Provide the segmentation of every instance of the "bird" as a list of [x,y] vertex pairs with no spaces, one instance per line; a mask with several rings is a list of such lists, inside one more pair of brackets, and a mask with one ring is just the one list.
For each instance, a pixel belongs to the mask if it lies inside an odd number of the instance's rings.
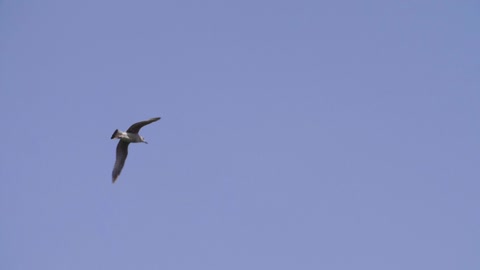
[[128,154],[128,147],[130,143],[144,143],[149,144],[142,136],[138,134],[141,128],[147,125],[157,121],[161,119],[160,117],[157,117],[135,123],[128,128],[126,132],[121,131],[117,129],[114,132],[111,137],[111,139],[119,139],[116,149],[116,159],[112,173],[112,183],[115,183],[121,172]]

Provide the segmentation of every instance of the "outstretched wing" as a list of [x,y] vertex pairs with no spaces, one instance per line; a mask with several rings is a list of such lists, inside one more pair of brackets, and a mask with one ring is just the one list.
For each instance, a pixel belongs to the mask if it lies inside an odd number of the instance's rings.
[[112,183],[114,183],[120,174],[124,165],[126,159],[128,154],[128,148],[129,142],[125,142],[121,140],[120,140],[117,146],[116,151],[116,159],[112,173]]
[[130,126],[127,131],[129,133],[138,133],[140,129],[144,126],[156,121],[160,120],[160,117],[155,117],[157,118],[151,118],[151,119],[139,122],[136,123]]

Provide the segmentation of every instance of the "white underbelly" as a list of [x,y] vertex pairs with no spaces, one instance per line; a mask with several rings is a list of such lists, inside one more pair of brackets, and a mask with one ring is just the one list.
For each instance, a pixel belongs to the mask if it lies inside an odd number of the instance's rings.
[[130,133],[124,132],[118,137],[123,141],[132,143],[137,142],[142,142],[140,135],[135,133]]

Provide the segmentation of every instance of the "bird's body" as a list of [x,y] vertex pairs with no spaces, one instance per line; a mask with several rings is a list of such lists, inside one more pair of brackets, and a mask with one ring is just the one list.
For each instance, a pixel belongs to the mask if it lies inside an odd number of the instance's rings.
[[161,118],[159,117],[154,118],[136,123],[129,127],[129,129],[125,132],[119,130],[115,130],[110,139],[119,139],[119,143],[117,144],[116,153],[116,159],[114,167],[112,173],[112,182],[114,183],[120,174],[125,162],[126,158],[128,154],[128,145],[131,143],[141,143],[139,142],[147,143],[143,137],[138,134],[139,130],[144,126],[156,121],[157,121]]
[[117,138],[124,142],[133,143],[145,142],[142,136],[141,136],[137,133],[131,133],[120,131],[121,130],[116,130],[111,139]]

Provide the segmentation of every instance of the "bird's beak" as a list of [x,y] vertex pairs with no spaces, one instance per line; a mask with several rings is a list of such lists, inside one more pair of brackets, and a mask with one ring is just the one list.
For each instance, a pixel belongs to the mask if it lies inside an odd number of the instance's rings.
[[148,144],[148,142],[146,141],[143,142],[146,144]]

